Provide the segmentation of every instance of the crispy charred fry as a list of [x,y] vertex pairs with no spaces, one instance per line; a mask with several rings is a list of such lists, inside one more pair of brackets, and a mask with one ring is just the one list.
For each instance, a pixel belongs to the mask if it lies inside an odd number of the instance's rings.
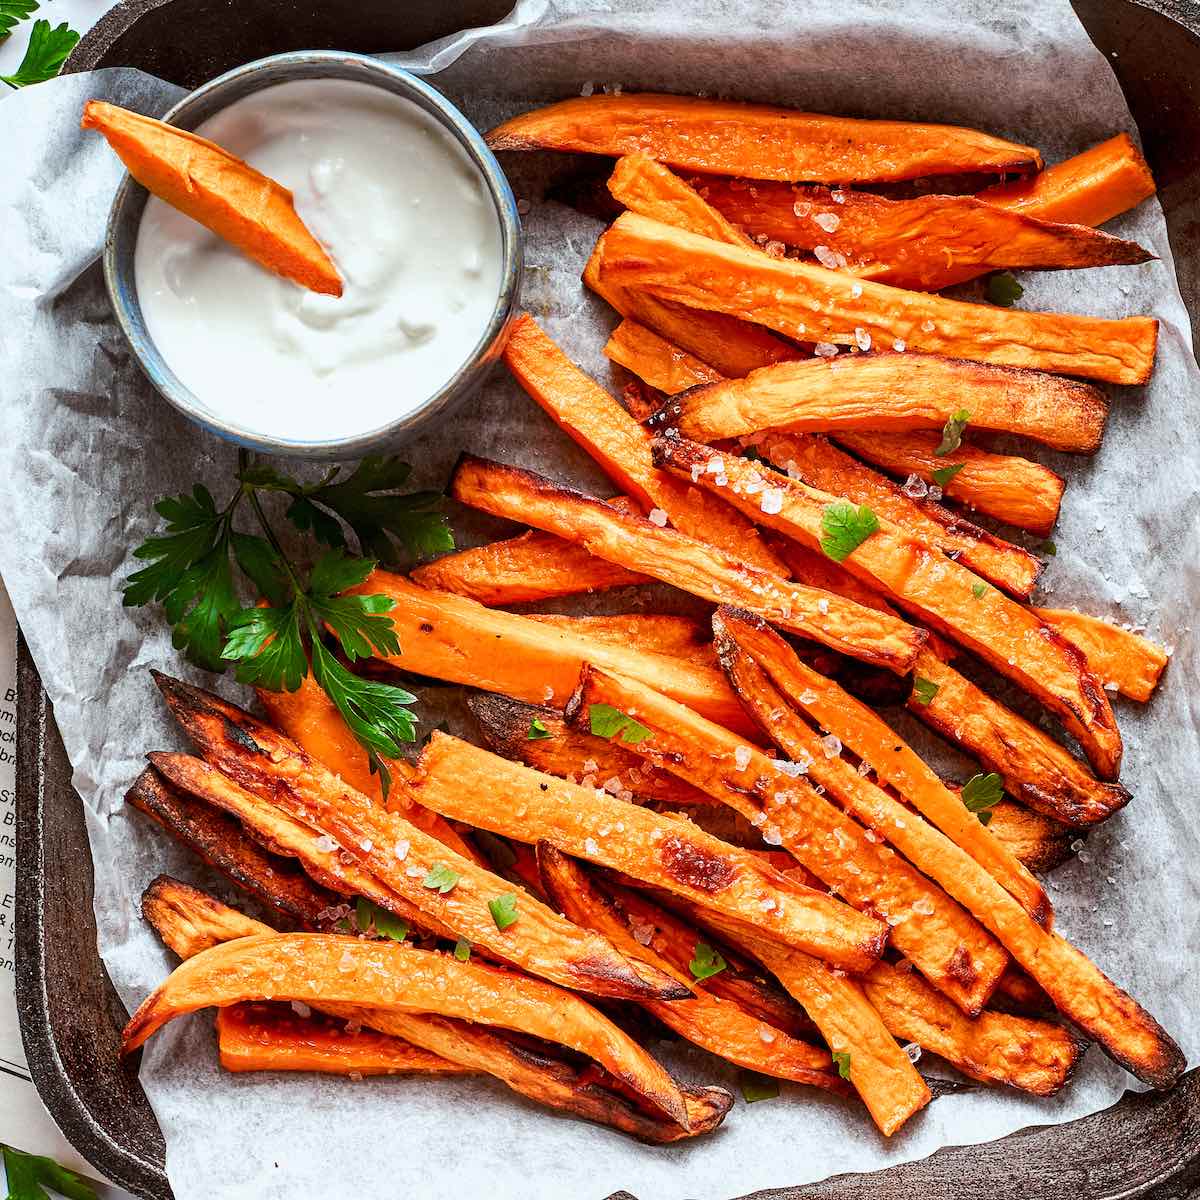
[[629,613],[603,616],[577,616],[558,614],[530,614],[531,619],[560,628],[579,630],[587,636],[612,645],[631,646],[649,652],[707,665],[716,664],[708,624],[691,618],[666,614]]
[[[754,616],[723,607],[713,617],[718,655],[738,694],[768,736],[793,759],[812,758],[809,772],[857,816],[886,837],[917,866],[979,917],[979,901],[967,892],[982,871],[990,874],[1040,923],[1048,925],[1052,909],[1042,886],[901,738],[875,712],[803,662],[781,637]],[[873,768],[881,784],[888,784],[932,824],[904,814],[904,809],[840,758],[823,755],[814,729],[795,715],[795,706]]]
[[1035,371],[994,366],[931,354],[883,352],[775,365],[752,372],[746,378],[705,385],[678,398],[653,420],[655,425],[676,427],[686,437],[704,441],[751,435],[772,428],[794,432],[907,432],[941,428],[955,411],[967,409],[972,427],[1018,434],[1066,451],[1091,452],[1099,446],[1109,406],[1095,386]]
[[879,182],[965,172],[1023,172],[1041,169],[1041,155],[1034,149],[962,127],[828,116],[772,106],[671,95],[630,93],[569,99],[510,119],[487,134],[488,145],[497,150],[549,149],[615,155],[642,152],[655,159],[685,168],[754,179],[806,179],[824,182]]
[[[1100,777],[1113,780],[1119,771],[1122,741],[1104,689],[1077,650],[1030,612],[991,587],[977,595],[978,577],[957,563],[932,552],[882,518],[877,529],[843,560],[847,570],[879,587],[902,608],[976,653],[997,670],[1013,679],[1060,719],[1079,741]],[[741,458],[726,456],[721,461],[729,486],[720,490],[731,502],[771,527],[816,549],[821,547],[826,511],[836,498]],[[718,452],[685,439],[661,437],[655,441],[656,459],[686,477],[695,476],[704,487],[715,488],[714,476],[706,469]],[[762,513],[756,497],[746,493],[747,486],[773,489],[781,498],[776,512]]]
[[[673,775],[645,765],[642,759],[613,741],[571,728],[563,719],[560,710],[526,704],[503,696],[479,694],[467,701],[489,747],[498,754],[539,771],[564,778],[590,778],[617,796],[626,791],[642,799],[658,801],[674,807],[713,806],[712,798]],[[531,738],[532,720],[539,720],[545,732]],[[607,786],[614,779],[618,787]]]
[[1027,179],[999,183],[979,193],[979,198],[992,205],[1053,221],[1072,222],[1096,226],[1133,207],[1155,193],[1155,183],[1146,162],[1127,133],[1121,133],[1076,156],[1051,166]]
[[907,701],[909,710],[931,728],[957,744],[985,767],[1002,775],[1009,794],[1036,811],[1078,829],[1104,820],[1129,802],[1130,793],[1118,783],[1098,781],[1081,761],[1035,726],[993,699],[934,654],[927,652],[921,655],[913,673],[938,688],[929,702],[924,704],[914,696]]
[[650,681],[721,722],[748,729],[744,714],[719,670],[609,644],[519,615],[490,609],[465,598],[421,588],[398,575],[376,570],[361,587],[365,594],[385,594],[397,603],[391,614],[403,651],[388,661],[401,669],[538,703],[564,704],[575,688],[582,663],[592,661]]
[[617,401],[572,363],[527,313],[513,322],[504,351],[504,361],[525,390],[568,435],[583,447],[601,466],[620,490],[637,500],[646,512],[661,510],[678,531],[734,554],[761,569],[781,574],[782,566],[762,543],[753,523],[714,496],[689,488],[652,464],[650,433],[627,414]]
[[695,356],[676,346],[638,321],[626,318],[616,327],[603,349],[606,356],[631,371],[647,384],[669,395],[673,395],[698,385],[718,381],[722,376]]
[[[436,922],[435,929],[447,928],[532,973],[582,990],[628,998],[649,994],[669,996],[679,992],[674,982],[636,969],[599,938],[573,927],[530,897],[521,899],[521,919],[504,931],[496,928],[487,903],[510,890],[506,881],[457,854],[398,815],[381,810],[288,739],[217,697],[165,677],[156,677],[176,718],[216,769],[230,777],[227,794],[238,786],[336,841],[339,853],[326,855],[326,871],[332,878],[353,870],[352,890],[373,900],[382,889],[384,908],[393,893],[421,912],[421,923]],[[156,755],[154,764],[175,782],[188,786],[178,773],[196,761],[181,755]],[[446,890],[425,883],[439,867],[454,879]],[[220,780],[208,780],[206,787],[215,793]]]
[[399,942],[368,941],[324,934],[266,934],[212,947],[185,961],[139,1006],[122,1035],[122,1052],[131,1053],[171,1019],[203,1008],[253,1000],[297,1000],[305,1003],[365,1006],[364,1023],[373,1025],[371,1011],[431,1012],[527,1033],[563,1044],[595,1060],[673,1121],[688,1129],[689,1116],[680,1090],[664,1069],[601,1014],[577,996],[539,980]]
[[[469,1070],[480,1070],[501,1079],[509,1088],[536,1101],[619,1129],[647,1142],[664,1143],[703,1133],[719,1125],[732,1103],[732,1097],[720,1088],[680,1088],[689,1114],[690,1131],[631,1103],[628,1097],[603,1084],[608,1075],[589,1066],[581,1070],[508,1039],[484,1026],[435,1015],[372,1010],[370,1016],[376,1029],[434,1053]],[[169,946],[185,959],[224,940],[273,932],[267,927],[178,882],[162,877],[151,886],[155,903],[146,915]],[[365,1022],[366,1009],[332,1005],[324,1010],[342,1019]]]
[[397,1038],[366,1029],[348,1030],[343,1023],[320,1017],[301,1018],[293,1012],[264,1004],[240,1004],[218,1010],[216,1021],[220,1062],[225,1069],[236,1072],[263,1071],[298,1071],[360,1076],[403,1074],[470,1074],[467,1068]]
[[586,547],[591,552],[718,603],[734,599],[796,633],[870,663],[904,674],[926,634],[897,620],[885,618],[846,599],[788,582],[784,577],[750,567],[734,555],[641,518],[617,514],[600,502],[521,469],[462,455],[448,490],[455,499],[498,516],[517,517]]
[[898,476],[915,475],[929,483],[937,483],[932,472],[950,466],[963,465],[943,488],[944,494],[981,512],[1041,536],[1048,535],[1056,522],[1066,481],[1046,467],[1017,456],[996,454],[963,441],[955,452],[941,458],[935,453],[942,436],[940,432],[860,433],[841,431],[834,436],[846,449]]
[[1091,669],[1107,685],[1114,685],[1121,694],[1136,701],[1145,702],[1149,700],[1169,659],[1167,652],[1145,638],[1098,618],[1068,610],[1034,608],[1039,617],[1065,637],[1083,653]]
[[966,1075],[987,1083],[1003,1083],[1042,1097],[1057,1094],[1068,1081],[1085,1044],[1064,1027],[1050,1022],[1011,1014],[987,1011],[970,1020],[914,973],[881,961],[861,980],[865,993],[893,1036],[911,1042],[946,1059]]
[[934,501],[910,497],[901,487],[832,445],[824,436],[813,434],[770,433],[756,444],[761,456],[816,489],[867,505],[879,516],[883,517],[932,548],[952,557],[982,577],[1020,599],[1029,599],[1042,567],[1041,561],[1028,551],[984,531]]
[[1039,872],[1049,871],[1069,859],[1072,854],[1070,846],[1076,835],[1070,828],[1057,821],[1009,800],[1003,800],[991,809],[992,817],[986,829],[1030,871]]
[[[1145,316],[1114,320],[1055,313],[1040,313],[962,302],[854,278],[849,274],[724,244],[627,212],[606,232],[599,272],[601,283],[648,291],[660,299],[720,313],[733,314],[797,339],[852,344],[858,329],[875,344],[889,347],[899,340],[913,350],[1002,366],[1064,372],[1115,383],[1145,383],[1153,368],[1158,321]],[[712,359],[688,346],[706,362]]]
[[292,193],[212,142],[190,132],[104,102],[92,100],[85,105],[81,128],[97,130],[103,135],[135,179],[155,195],[222,238],[268,270],[313,291],[340,297],[343,284],[331,260],[294,211]]
[[[742,1009],[735,1001],[719,997],[698,988],[690,999],[665,1003],[648,1003],[644,1006],[658,1019],[687,1040],[735,1064],[767,1075],[837,1091],[845,1091],[828,1052],[792,1037]],[[635,938],[623,916],[589,878],[580,865],[545,841],[537,846],[538,861],[545,890],[557,907],[576,923],[603,934],[626,953],[687,981],[688,977],[652,947]]]
[[547,840],[566,853],[621,871],[760,929],[762,936],[797,946],[853,971],[863,970],[880,955],[887,938],[884,925],[821,893],[793,883],[749,853],[713,838],[689,822],[620,801],[601,790],[575,785],[497,757],[485,750],[436,731],[422,753],[416,789],[423,801],[436,811],[526,843]]
[[[706,201],[736,228],[811,251],[821,245],[849,261],[849,270],[860,277],[900,287],[934,291],[990,271],[1007,268],[1055,269],[1143,263],[1153,257],[1140,246],[1081,224],[1054,223],[1026,213],[1004,209],[970,195],[927,195],[897,201],[867,192],[840,188],[836,202],[826,187],[761,182],[748,186],[744,181],[709,177],[692,181]],[[625,206],[671,224],[682,223],[626,200]]]
[[248,837],[238,822],[169,784],[153,767],[146,767],[126,794],[125,800],[156,820],[175,838],[195,851],[201,858],[300,928],[317,928],[321,914],[341,902],[339,897],[311,880],[293,861],[267,853],[259,844]]
[[652,733],[631,748],[649,761],[679,775],[740,812],[789,851],[820,880],[856,906],[888,918],[893,943],[967,1013],[981,1009],[1005,966],[1008,958],[981,926],[944,892],[814,790],[805,778],[788,770],[732,734],[639,684],[588,668],[568,711],[568,719],[584,720],[591,704],[609,704],[632,717]]

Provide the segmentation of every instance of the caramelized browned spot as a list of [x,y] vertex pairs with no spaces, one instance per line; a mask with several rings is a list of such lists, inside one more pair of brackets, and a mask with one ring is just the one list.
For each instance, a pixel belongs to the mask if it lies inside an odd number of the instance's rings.
[[680,836],[670,836],[662,845],[660,856],[666,871],[679,882],[702,891],[713,893],[718,892],[729,886],[734,876],[733,868],[727,860]]
[[977,978],[977,972],[970,955],[964,946],[959,945],[950,957],[947,968],[948,975],[966,988],[972,987]]

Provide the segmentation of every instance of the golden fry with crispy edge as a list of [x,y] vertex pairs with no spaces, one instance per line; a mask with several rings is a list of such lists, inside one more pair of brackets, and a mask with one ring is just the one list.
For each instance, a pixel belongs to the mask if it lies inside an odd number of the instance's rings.
[[960,468],[942,488],[944,495],[984,514],[1041,536],[1049,535],[1057,519],[1067,481],[1047,467],[1018,456],[992,453],[964,440],[954,452],[941,458],[935,453],[942,439],[941,432],[914,431],[900,434],[839,432],[834,438],[852,453],[898,476],[915,475],[934,485],[934,471],[961,464]]
[[922,652],[913,673],[937,688],[928,704],[911,695],[907,708],[925,724],[957,745],[988,770],[1002,774],[1007,792],[1034,810],[1074,828],[1088,827],[1106,819],[1128,802],[1131,794],[1118,782],[1099,781],[1086,766],[1044,732],[992,698],[932,652]]
[[887,351],[779,364],[753,371],[747,377],[703,385],[673,399],[653,421],[653,425],[675,427],[685,437],[707,442],[730,437],[746,437],[768,430],[825,433],[940,431],[954,412],[967,411],[971,428],[1018,434],[1060,450],[1089,453],[1099,448],[1108,411],[1108,401],[1095,386],[1032,370],[996,366],[933,354]]
[[673,395],[699,385],[719,381],[723,376],[693,355],[669,342],[653,330],[635,320],[625,318],[615,328],[604,348],[605,356],[634,373],[645,383],[669,395]]
[[852,971],[863,971],[880,956],[887,939],[885,925],[818,891],[793,883],[749,852],[717,840],[687,821],[618,800],[600,789],[578,786],[501,758],[483,749],[436,731],[421,753],[416,791],[429,808],[525,843],[547,840],[566,853],[626,873],[755,927],[764,937],[800,947]]
[[910,667],[927,634],[893,618],[885,617],[843,598],[790,582],[784,577],[750,567],[737,556],[642,518],[615,513],[601,502],[527,471],[463,454],[447,490],[456,500],[500,517],[519,518],[587,548],[593,554],[652,575],[659,580],[716,603],[735,599],[793,632],[864,661],[904,674]]
[[136,181],[171,206],[190,217],[267,269],[312,291],[341,297],[343,284],[332,261],[295,212],[291,192],[214,143],[191,132],[101,101],[91,100],[85,106],[80,128],[100,131]]
[[220,1065],[231,1072],[292,1071],[361,1076],[404,1074],[457,1075],[474,1073],[468,1069],[405,1041],[367,1029],[349,1030],[344,1023],[317,1017],[302,1018],[291,1011],[264,1004],[248,1003],[217,1009],[216,1027]]
[[[952,560],[932,551],[885,519],[878,519],[878,528],[843,559],[847,570],[879,587],[902,608],[974,652],[1002,674],[1014,680],[1061,720],[1079,742],[1101,778],[1117,778],[1123,745],[1107,696],[1080,652],[1030,612]],[[821,549],[827,510],[839,499],[742,458],[723,456],[708,447],[676,437],[655,439],[655,459],[686,477],[695,477],[705,488],[717,488],[707,464],[719,457],[728,486],[719,489],[730,501],[768,526],[811,547]],[[770,488],[780,501],[771,513],[761,512],[761,490]]]
[[[122,1053],[131,1053],[170,1020],[197,1010],[253,1000],[296,1000],[318,1006],[330,1004],[363,1006],[370,1011],[430,1012],[525,1033],[556,1042],[591,1057],[665,1115],[687,1129],[690,1118],[681,1093],[666,1071],[605,1017],[576,995],[537,979],[398,942],[368,941],[333,934],[269,934],[243,938],[209,948],[182,963],[139,1007],[122,1033]],[[364,1023],[375,1024],[366,1013]]]
[[464,597],[422,589],[401,576],[377,569],[355,592],[386,595],[396,602],[390,614],[402,647],[401,654],[383,660],[403,670],[506,695],[533,703],[564,704],[575,688],[582,664],[590,660],[647,680],[733,728],[749,729],[748,721],[720,671],[669,657],[611,645],[574,631],[532,620],[527,616],[490,609]]
[[1038,150],[963,127],[831,116],[760,104],[651,93],[625,93],[573,98],[511,118],[485,135],[493,150],[551,149],[618,156],[638,152],[682,168],[755,179],[808,180],[823,182],[883,182],[965,172],[1022,173],[1041,169],[1042,161]]
[[[848,271],[860,277],[904,288],[935,291],[994,270],[1079,268],[1143,263],[1155,257],[1138,245],[1082,224],[1057,223],[1014,210],[1000,208],[976,196],[928,194],[900,200],[853,189],[839,189],[835,200],[829,187],[760,182],[750,186],[740,180],[706,177],[690,182],[727,223],[747,233],[811,251],[820,246],[848,261]],[[627,207],[671,224],[679,224],[648,205],[641,207],[624,200]]]
[[[527,1048],[482,1025],[434,1015],[375,1010],[332,1005],[323,1010],[339,1019],[371,1023],[383,1033],[409,1042],[468,1069],[481,1071],[501,1079],[509,1088],[534,1100],[619,1129],[650,1143],[667,1143],[715,1129],[732,1104],[732,1097],[721,1088],[680,1088],[689,1113],[690,1133],[678,1125],[632,1104],[627,1097],[602,1084],[607,1076],[592,1065],[581,1069]],[[185,959],[212,945],[235,938],[272,932],[270,928],[173,879],[159,876],[143,898],[143,911],[167,945]]]
[[[600,283],[624,289],[642,289],[663,300],[738,317],[798,339],[848,345],[868,335],[874,345],[891,347],[900,341],[913,350],[1007,367],[1059,371],[1114,383],[1146,383],[1153,369],[1158,326],[1155,318],[1138,316],[1115,320],[1058,313],[1043,313],[963,302],[858,279],[846,273],[725,244],[626,211],[605,234],[599,269]],[[702,352],[686,346],[705,361],[713,361]]]
[[1062,823],[1008,799],[1002,799],[991,811],[992,817],[986,829],[995,838],[1031,872],[1047,872],[1072,857],[1071,845],[1077,834]]
[[986,1083],[1002,1083],[1039,1096],[1054,1096],[1067,1084],[1086,1043],[1062,1026],[1049,1021],[987,1010],[974,1018],[967,1018],[912,971],[881,961],[861,981],[864,991],[892,1035],[940,1056],[968,1076]]
[[709,666],[716,665],[711,640],[711,630],[707,622],[687,617],[667,614],[636,613],[590,616],[533,613],[531,619],[559,628],[578,630],[590,638],[613,645],[630,646],[649,652]]
[[1144,637],[1098,618],[1069,610],[1041,608],[1033,608],[1036,614],[1073,644],[1084,654],[1090,668],[1107,686],[1112,685],[1124,696],[1143,703],[1150,699],[1169,660],[1168,652]]
[[978,922],[934,884],[822,796],[803,778],[722,728],[636,682],[588,668],[567,711],[568,721],[585,721],[591,704],[608,704],[635,719],[652,733],[631,748],[650,762],[684,778],[741,813],[790,852],[823,883],[864,911],[877,912],[889,920],[892,943],[918,965],[931,981],[968,1013],[981,1009],[1006,966],[1007,956]]
[[814,729],[795,715],[795,707],[873,768],[881,785],[889,785],[931,823],[927,825],[917,816],[904,817],[903,807],[872,784],[871,809],[848,797],[844,800],[858,816],[894,843],[922,871],[933,878],[980,919],[979,902],[959,891],[981,872],[986,872],[1018,900],[1035,921],[1049,927],[1052,916],[1051,904],[1042,886],[942,781],[938,775],[875,712],[800,660],[793,649],[761,619],[723,606],[712,618],[719,658],[739,696],[765,732],[793,759],[803,750],[813,759],[809,774],[840,797],[852,789],[860,774],[841,759],[820,754]]
[[983,578],[1017,598],[1027,600],[1032,593],[1042,568],[1042,561],[1027,550],[987,532],[928,498],[914,499],[897,484],[843,452],[820,434],[768,433],[755,444],[761,456],[789,474],[815,488],[865,505],[931,548],[952,557]]
[[[353,870],[352,891],[376,901],[382,885],[384,906],[396,911],[387,901],[393,893],[421,914],[416,920],[439,931],[446,928],[516,965],[567,987],[623,998],[678,995],[678,985],[628,962],[606,943],[564,921],[532,897],[521,897],[519,921],[500,931],[489,913],[488,902],[511,890],[508,882],[457,854],[398,815],[382,811],[294,743],[237,708],[188,685],[160,677],[158,681],[177,719],[216,771],[229,777],[226,794],[238,786],[335,841],[338,853],[326,855],[325,872],[333,879]],[[174,782],[188,786],[177,772],[198,762],[181,755],[155,755],[154,765]],[[452,873],[448,891],[425,883],[439,867]],[[208,780],[206,787],[215,792],[220,780]]]
[[[697,988],[690,1000],[645,1004],[646,1009],[681,1037],[737,1065],[766,1075],[845,1093],[846,1089],[833,1067],[829,1052],[785,1034],[742,1009],[737,1003]],[[637,957],[661,970],[676,974],[683,982],[691,979],[649,945],[640,942],[606,896],[592,883],[582,866],[549,843],[540,842],[536,851],[544,888],[555,905],[574,922],[601,933],[631,957]]]
[[316,883],[292,861],[267,852],[245,832],[239,822],[171,785],[152,767],[146,767],[126,793],[125,800],[159,823],[171,836],[196,852],[203,860],[300,928],[317,928],[322,914],[342,901],[339,896]]
[[763,570],[781,574],[782,566],[762,543],[754,524],[717,497],[686,486],[652,464],[651,434],[636,422],[610,394],[574,365],[528,314],[523,314],[512,323],[503,354],[504,361],[523,388],[556,424],[595,459],[617,487],[642,505],[644,512],[661,511],[678,531],[726,551]]

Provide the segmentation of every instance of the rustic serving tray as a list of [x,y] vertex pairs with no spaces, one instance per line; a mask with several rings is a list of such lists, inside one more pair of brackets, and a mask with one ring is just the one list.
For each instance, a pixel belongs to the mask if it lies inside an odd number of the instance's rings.
[[[17,867],[17,999],[30,1069],[43,1101],[72,1144],[111,1179],[147,1200],[170,1200],[162,1136],[133,1069],[120,1064],[117,1034],[127,1017],[98,957],[92,905],[92,868],[80,801],[71,787],[69,764],[38,674],[23,639],[18,646]],[[815,1185],[757,1193],[755,1200],[1068,1200],[1184,1200],[1200,1198],[1200,1071],[1194,1069],[1168,1095],[1127,1095],[1105,1112],[1065,1125],[1026,1130],[991,1144],[941,1150],[928,1159],[869,1175],[843,1175]],[[67,71],[131,65],[190,88],[248,59],[291,49],[336,48],[369,52],[413,47],[460,28],[488,24],[506,14],[513,0],[361,0],[319,5],[310,0],[126,0],[106,15],[75,49]],[[1200,340],[1200,4],[1195,0],[1072,0],[1089,33],[1111,63],[1137,121],[1165,210],[1182,292]],[[623,1191],[609,1200],[633,1200]]]

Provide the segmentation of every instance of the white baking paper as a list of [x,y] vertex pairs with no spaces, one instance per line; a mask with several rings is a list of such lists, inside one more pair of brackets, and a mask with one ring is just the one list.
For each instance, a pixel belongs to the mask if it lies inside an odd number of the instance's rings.
[[[172,966],[137,912],[141,889],[160,870],[207,882],[196,862],[120,802],[147,749],[180,744],[146,673],[152,665],[195,676],[173,653],[159,613],[121,609],[130,550],[155,528],[150,501],[204,478],[219,495],[227,490],[234,452],[177,417],[144,383],[110,317],[96,256],[119,169],[99,137],[77,133],[79,107],[91,95],[159,113],[177,90],[130,71],[57,80],[6,103],[0,138],[0,389],[5,429],[0,449],[0,569],[51,696],[87,811],[93,848],[100,949],[117,988],[132,1009]],[[713,1200],[921,1158],[942,1145],[987,1141],[1028,1125],[1065,1121],[1112,1104],[1132,1080],[1093,1050],[1067,1093],[1048,1102],[992,1090],[942,1097],[889,1142],[878,1136],[860,1108],[787,1086],[780,1101],[736,1106],[715,1136],[655,1149],[538,1108],[489,1081],[392,1079],[363,1082],[221,1073],[210,1018],[178,1021],[151,1043],[141,1074],[166,1136],[170,1178],[178,1200],[266,1200],[313,1196],[598,1200],[621,1187],[644,1200]],[[1118,701],[1133,803],[1087,839],[1086,849],[1051,881],[1060,927],[1155,1013],[1195,1059],[1200,1050],[1197,774],[1200,661],[1194,641],[1200,506],[1200,425],[1193,414],[1199,381],[1160,210],[1153,200],[1111,227],[1155,250],[1161,261],[1138,267],[1025,276],[1024,306],[1115,316],[1153,312],[1163,321],[1157,372],[1150,388],[1118,393],[1103,450],[1088,462],[1037,453],[1072,479],[1044,589],[1051,601],[1141,625],[1176,650],[1163,690],[1147,708]],[[606,86],[731,95],[837,112],[966,122],[1040,146],[1053,161],[1132,125],[1115,81],[1063,0],[842,0],[836,5],[780,0],[604,5],[526,2],[502,32],[437,46],[438,83],[484,128],[535,103]],[[570,164],[552,155],[509,158],[516,193],[529,203],[526,302],[573,357],[603,380],[611,374],[599,351],[613,318],[577,279],[600,224],[543,197]],[[508,379],[499,375],[445,432],[409,446],[419,484],[441,485],[462,446],[601,490],[601,475]],[[686,1079],[732,1084],[732,1074],[702,1052],[663,1050]]]

